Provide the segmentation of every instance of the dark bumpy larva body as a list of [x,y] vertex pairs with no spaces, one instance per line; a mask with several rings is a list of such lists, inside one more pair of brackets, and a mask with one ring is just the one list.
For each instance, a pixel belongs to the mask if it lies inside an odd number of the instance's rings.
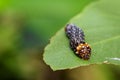
[[70,41],[70,45],[72,50],[74,51],[76,55],[85,60],[88,60],[89,59],[91,54],[91,50],[90,46],[86,43],[85,44],[84,33],[85,32],[81,31],[83,30],[77,27],[73,24],[67,24],[66,28],[65,29],[66,34]]

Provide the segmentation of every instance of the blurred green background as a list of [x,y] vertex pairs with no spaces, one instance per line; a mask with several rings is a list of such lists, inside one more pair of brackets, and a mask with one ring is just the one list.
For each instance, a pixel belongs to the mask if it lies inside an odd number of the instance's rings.
[[92,65],[88,67],[82,67],[71,70],[52,71],[44,62],[42,56],[44,51],[44,47],[48,44],[51,37],[62,27],[74,16],[81,12],[86,6],[95,1],[96,0],[0,0],[0,80],[119,80],[120,71],[120,67],[112,65]]

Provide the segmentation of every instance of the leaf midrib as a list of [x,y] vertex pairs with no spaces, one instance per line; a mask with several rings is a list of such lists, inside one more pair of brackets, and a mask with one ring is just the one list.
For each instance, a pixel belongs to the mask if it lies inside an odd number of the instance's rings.
[[104,43],[115,40],[120,38],[120,35],[117,35],[117,36],[106,39],[93,43],[90,45],[97,45],[103,43]]

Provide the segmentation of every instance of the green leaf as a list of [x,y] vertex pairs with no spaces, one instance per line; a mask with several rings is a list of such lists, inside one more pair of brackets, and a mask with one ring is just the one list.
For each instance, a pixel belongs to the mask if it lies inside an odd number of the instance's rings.
[[92,48],[92,52],[91,56],[89,60],[83,60],[76,56],[70,48],[69,45],[69,41],[65,34],[64,28],[63,28],[59,31],[57,33],[51,40],[49,45],[45,48],[44,59],[45,62],[54,70],[66,69],[70,69],[81,66],[86,66],[92,64],[100,64],[104,63],[115,64],[120,65],[120,48],[119,50],[120,44],[120,21],[119,23],[120,19],[120,0],[99,0],[101,1],[97,1],[89,5],[83,12],[72,19],[71,19],[69,23],[72,23],[76,25],[81,27],[84,30],[86,42],[90,44]]

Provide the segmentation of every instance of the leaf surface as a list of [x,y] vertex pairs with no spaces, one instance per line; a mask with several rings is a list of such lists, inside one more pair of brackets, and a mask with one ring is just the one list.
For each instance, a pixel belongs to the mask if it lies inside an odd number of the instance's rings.
[[120,21],[119,23],[120,19],[120,1],[118,0],[99,0],[101,1],[97,1],[89,5],[84,11],[73,18],[67,23],[72,23],[82,28],[84,32],[85,36],[86,42],[90,44],[92,49],[92,53],[90,59],[88,60],[83,60],[76,56],[70,48],[69,43],[69,41],[65,34],[64,27],[56,33],[56,35],[52,37],[52,38],[49,45],[45,48],[44,59],[45,62],[54,70],[69,69],[81,66],[86,66],[92,64],[100,64],[104,63],[115,64],[120,65],[120,48],[119,50],[120,44]]

